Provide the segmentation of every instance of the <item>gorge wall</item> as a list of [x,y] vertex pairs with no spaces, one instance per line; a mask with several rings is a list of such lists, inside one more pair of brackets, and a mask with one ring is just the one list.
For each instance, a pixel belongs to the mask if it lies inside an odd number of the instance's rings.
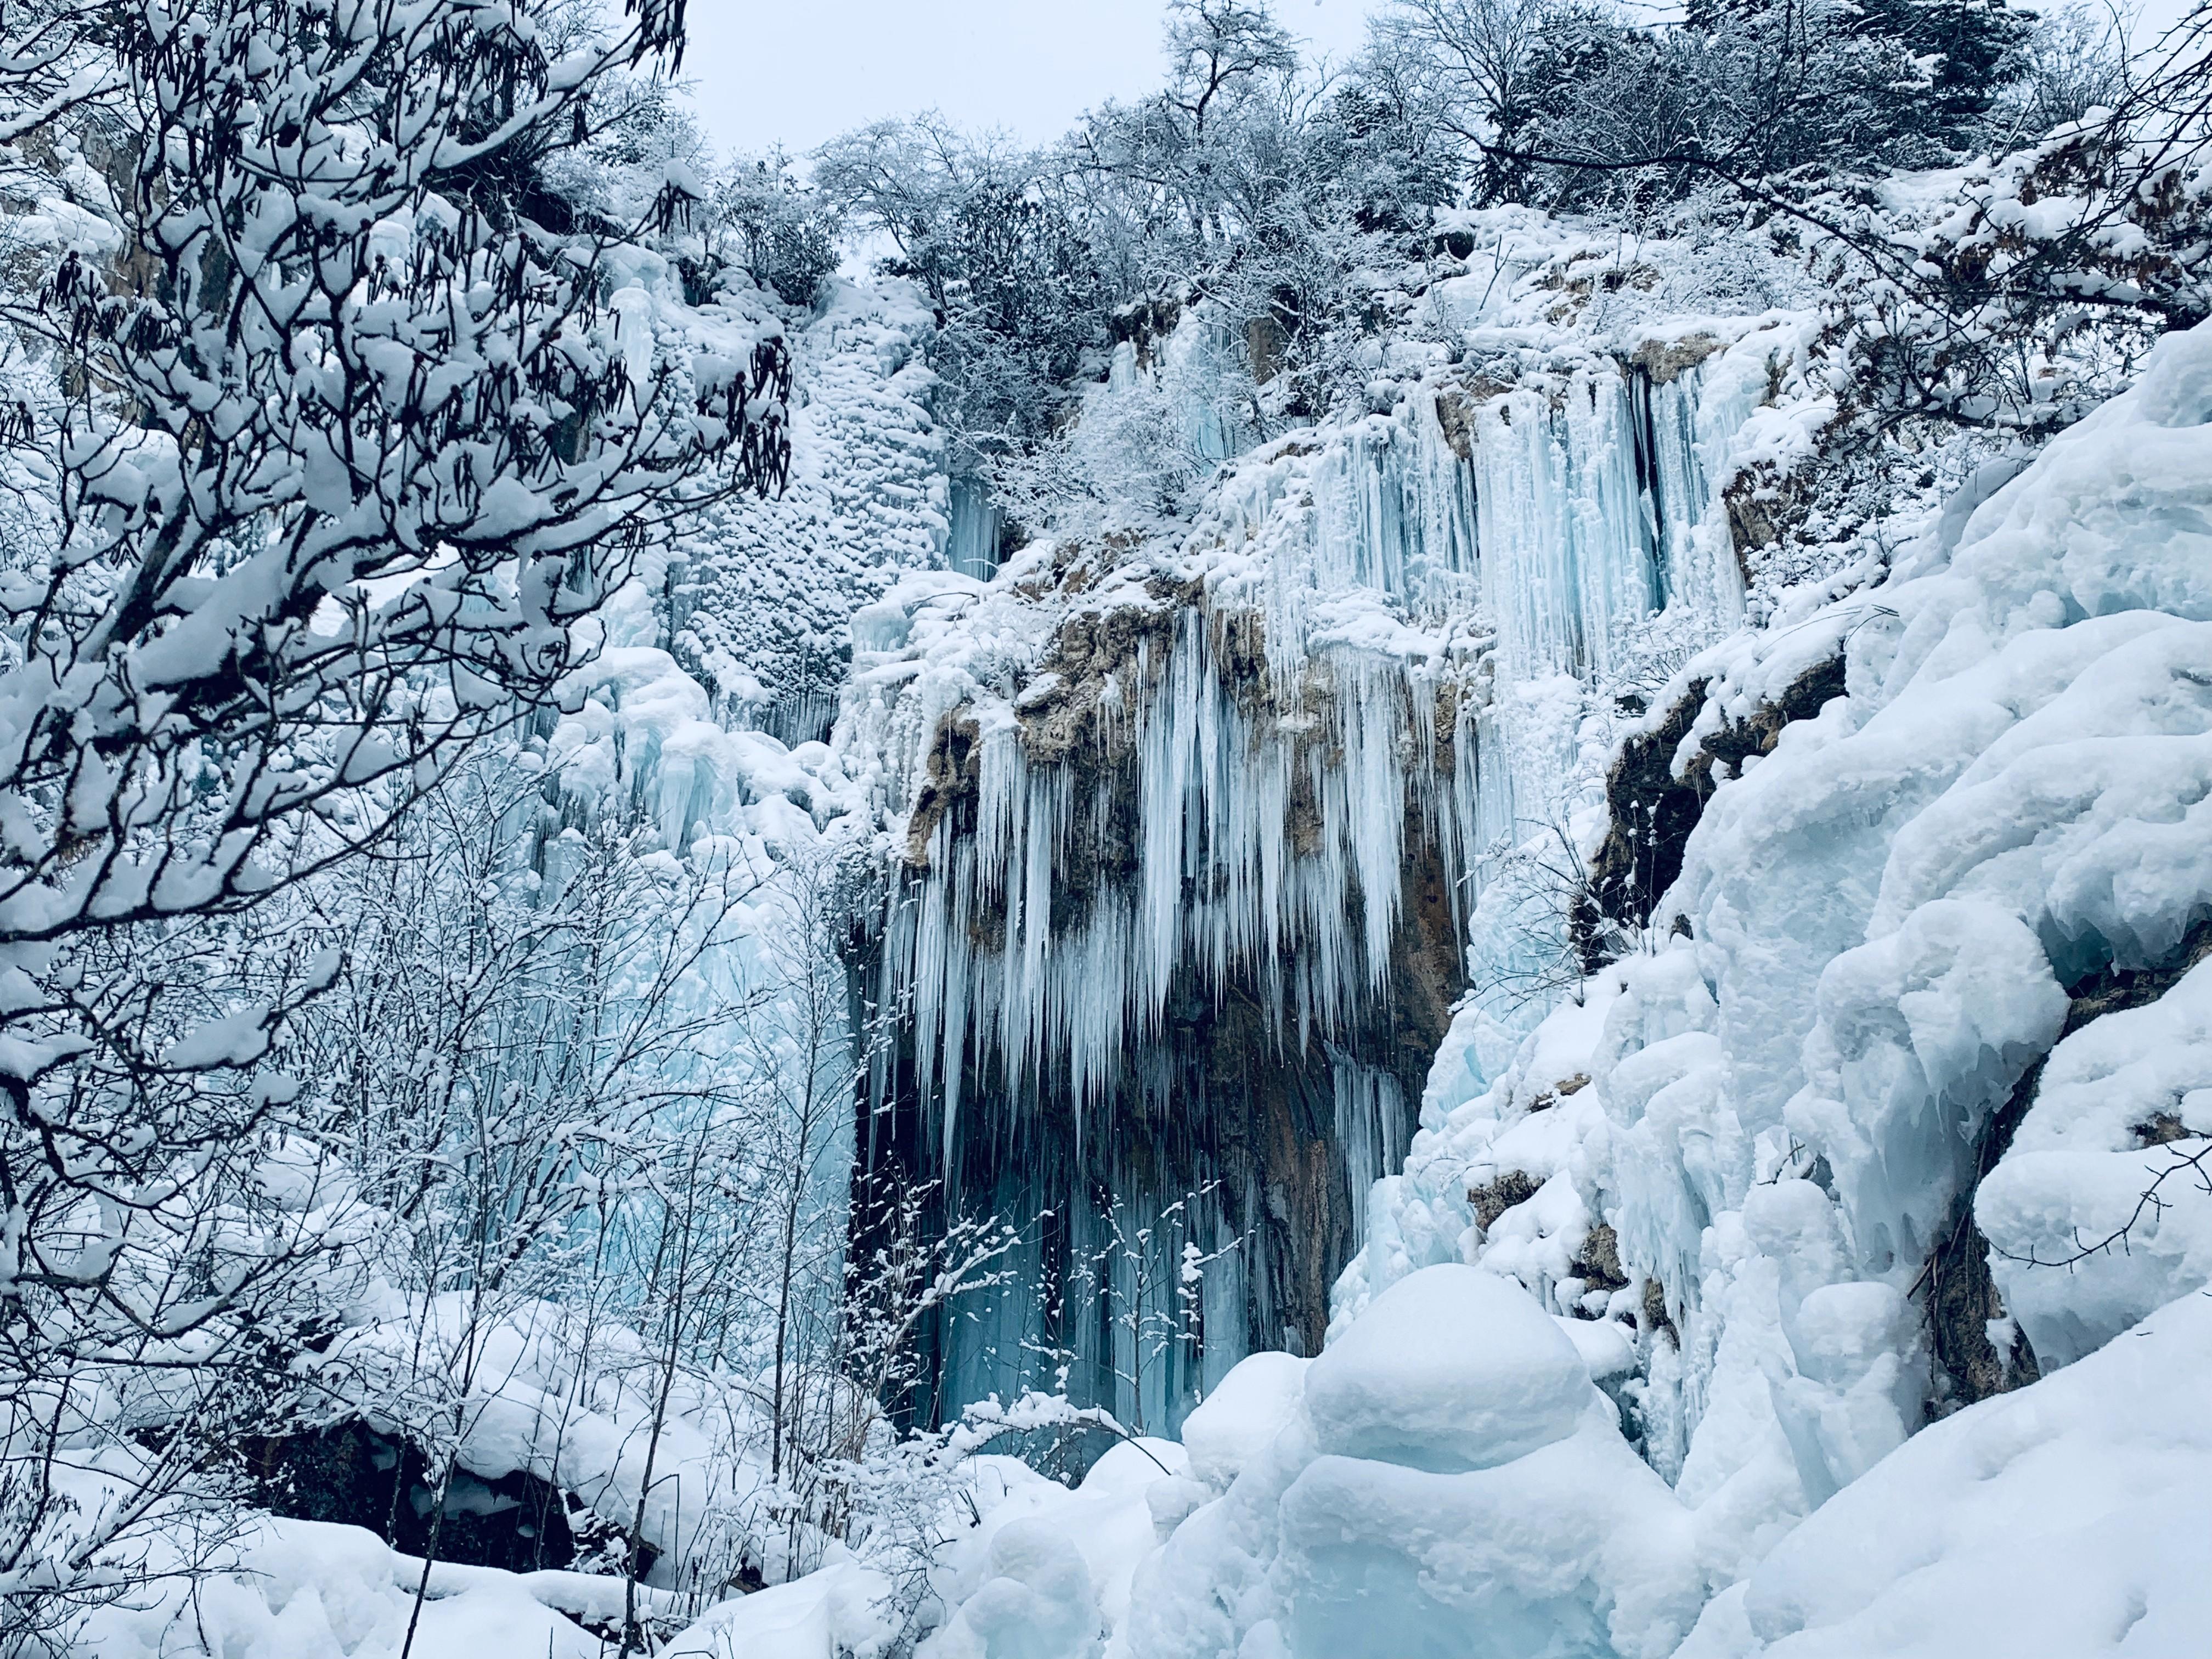
[[[1405,331],[1375,344],[1366,411],[1291,431],[1218,466],[1189,520],[1118,525],[1032,543],[991,574],[915,571],[853,616],[854,665],[831,745],[868,802],[893,878],[867,946],[872,1006],[898,1012],[862,1115],[860,1162],[940,1183],[946,1205],[1033,1226],[1014,1285],[936,1330],[939,1409],[1054,1380],[1137,1422],[1165,1428],[1246,1352],[1319,1350],[1329,1285],[1367,1230],[1367,1191],[1404,1158],[1427,1066],[1469,984],[1505,1025],[1525,1000],[1498,992],[1510,962],[1555,947],[1508,915],[1480,918],[1496,856],[1567,813],[1630,685],[1735,622],[1743,578],[1718,489],[1776,404],[1802,328],[1793,317],[1639,320],[1598,333],[1577,305],[1612,258],[1564,244],[1537,249],[1508,276],[1419,273],[1423,301],[1454,321],[1449,342]],[[1148,372],[1127,349],[1084,416],[1103,422]]]

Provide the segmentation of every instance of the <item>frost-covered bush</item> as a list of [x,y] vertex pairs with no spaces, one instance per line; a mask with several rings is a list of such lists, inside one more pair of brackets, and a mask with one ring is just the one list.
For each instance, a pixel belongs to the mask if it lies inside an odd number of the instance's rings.
[[323,1158],[282,1158],[310,1085],[275,1051],[342,964],[328,917],[274,927],[278,898],[370,846],[472,747],[525,718],[592,651],[592,616],[679,512],[783,476],[787,358],[773,324],[738,305],[690,306],[661,251],[691,191],[673,156],[599,216],[548,186],[566,160],[605,137],[587,112],[629,119],[630,70],[678,44],[674,9],[647,3],[596,30],[561,6],[217,0],[180,16],[166,4],[33,5],[8,13],[0,98],[13,250],[7,319],[18,404],[5,430],[14,520],[0,656],[0,964],[7,981],[0,1171],[11,1197],[0,1418],[0,1640],[66,1644],[75,1610],[131,1587],[148,1557],[132,1543],[199,1473],[207,1439],[256,1408],[254,1386],[224,1379],[319,1326],[306,1270],[346,1242],[353,1202]]

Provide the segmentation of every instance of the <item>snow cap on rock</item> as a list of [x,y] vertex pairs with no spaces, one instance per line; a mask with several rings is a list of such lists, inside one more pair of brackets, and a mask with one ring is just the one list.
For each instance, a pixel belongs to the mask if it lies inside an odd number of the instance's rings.
[[1589,1373],[1575,1346],[1522,1286],[1498,1275],[1459,1264],[1439,1264],[1415,1273],[1387,1291],[1311,1364],[1306,1378],[1305,1402],[1322,1451],[1447,1474],[1497,1467],[1571,1435],[1593,1395]]

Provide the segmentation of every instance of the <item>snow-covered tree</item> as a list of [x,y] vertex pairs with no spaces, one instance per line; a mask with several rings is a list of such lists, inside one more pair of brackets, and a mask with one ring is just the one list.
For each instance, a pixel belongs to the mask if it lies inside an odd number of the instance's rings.
[[[159,1455],[131,1461],[110,1372],[161,1373],[267,1336],[255,1311],[324,1241],[329,1191],[289,1192],[264,1169],[303,1085],[270,1059],[300,1003],[331,984],[342,958],[305,929],[283,951],[255,914],[275,895],[373,844],[473,745],[546,702],[593,647],[593,613],[643,550],[701,502],[784,477],[785,349],[735,295],[690,305],[655,242],[679,226],[699,185],[673,159],[641,191],[580,204],[562,182],[635,114],[638,77],[681,50],[680,5],[641,0],[604,26],[558,3],[481,6],[461,0],[38,0],[7,9],[0,60],[0,140],[18,254],[1,307],[13,404],[5,428],[9,530],[0,586],[0,1182],[9,1218],[0,1284],[9,1341],[0,1388],[0,1639],[66,1634],[65,1607],[129,1580],[113,1550],[193,1465],[191,1399],[155,1408]],[[94,1462],[106,1485],[73,1493]]]

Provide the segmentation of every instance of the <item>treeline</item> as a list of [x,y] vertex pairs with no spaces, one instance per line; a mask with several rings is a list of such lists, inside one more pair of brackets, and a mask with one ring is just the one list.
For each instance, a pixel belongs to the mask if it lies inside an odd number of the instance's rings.
[[878,234],[891,249],[883,268],[921,284],[943,325],[935,361],[946,382],[943,411],[961,447],[955,464],[1021,493],[1024,466],[1066,422],[1073,381],[1097,376],[1114,342],[1156,326],[1167,308],[1200,303],[1240,344],[1241,368],[1274,387],[1251,404],[1256,422],[1315,415],[1343,391],[1365,318],[1360,271],[1429,257],[1437,209],[1524,204],[1662,233],[1689,213],[1782,216],[1807,241],[1846,231],[1881,174],[2016,152],[2055,129],[2141,100],[2143,78],[2120,15],[2082,8],[2036,14],[1993,0],[1704,0],[1665,26],[1593,0],[1392,0],[1374,19],[1366,48],[1348,64],[1311,60],[1263,0],[1176,0],[1167,9],[1165,82],[1151,96],[1091,111],[1061,141],[1034,149],[962,131],[935,115],[877,123],[836,139],[799,169],[778,158],[748,162],[724,188],[751,270],[789,301],[809,295],[842,239]]

